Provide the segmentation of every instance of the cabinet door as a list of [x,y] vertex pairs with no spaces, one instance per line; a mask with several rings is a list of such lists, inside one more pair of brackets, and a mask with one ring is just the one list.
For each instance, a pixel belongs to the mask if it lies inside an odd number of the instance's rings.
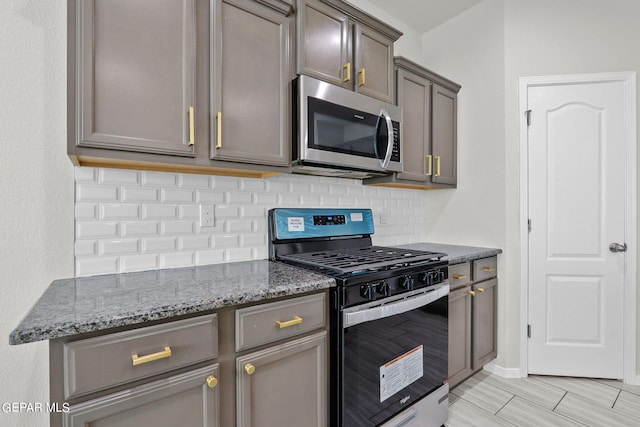
[[119,0],[101,1],[89,0],[76,2],[77,22],[77,66],[76,145],[81,146],[189,156],[194,154],[190,107],[194,107],[195,97],[194,85],[195,75],[195,0]]
[[306,0],[299,3],[298,17],[297,58],[297,70],[299,74],[309,75],[330,83],[350,89],[353,88],[354,65],[352,61],[352,39],[349,20],[346,15],[328,5],[317,0]]
[[448,381],[450,389],[472,374],[471,358],[471,337],[472,329],[471,300],[472,298],[469,292],[472,289],[468,286],[451,292],[449,296],[449,332],[448,359],[449,363],[448,372]]
[[326,427],[327,423],[327,354],[326,332],[322,332],[240,357],[236,360],[237,378],[237,427],[280,427],[289,425]]
[[414,181],[423,182],[429,182],[433,172],[431,162],[430,150],[431,136],[431,82],[421,77],[402,69],[398,69],[397,76],[397,104],[403,108],[403,115],[401,132],[402,148],[403,172],[398,174],[398,178]]
[[356,59],[355,63],[356,67],[354,71],[356,90],[361,93],[381,100],[386,102],[393,103],[394,99],[393,56],[393,41],[388,38],[364,25],[355,24],[355,51]]
[[432,182],[436,183],[456,185],[457,181],[457,94],[452,91],[435,84],[434,83],[433,88],[432,125],[433,129],[432,144],[434,171]]
[[63,415],[63,427],[83,427],[87,426],[114,427],[147,426],[219,427],[219,401],[217,381],[218,375],[218,366],[217,364],[134,388],[71,406],[69,412]]
[[497,279],[492,279],[472,285],[476,294],[473,300],[473,354],[472,366],[474,370],[481,369],[483,365],[497,356]]
[[292,20],[285,15],[288,10],[275,10],[252,0],[217,0],[214,5],[212,20],[211,46],[213,51],[211,73],[211,100],[212,104],[211,133],[211,158],[216,159],[270,165],[287,166],[289,162],[289,151],[291,104],[291,65],[289,49],[292,43]]

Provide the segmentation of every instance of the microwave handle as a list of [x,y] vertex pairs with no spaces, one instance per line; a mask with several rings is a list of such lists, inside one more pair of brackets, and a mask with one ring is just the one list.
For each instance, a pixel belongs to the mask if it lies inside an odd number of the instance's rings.
[[387,148],[384,159],[380,160],[381,167],[386,170],[390,161],[393,149],[394,141],[394,135],[393,126],[391,118],[389,114],[385,109],[381,109],[380,116],[382,116],[386,122],[388,131],[388,141]]

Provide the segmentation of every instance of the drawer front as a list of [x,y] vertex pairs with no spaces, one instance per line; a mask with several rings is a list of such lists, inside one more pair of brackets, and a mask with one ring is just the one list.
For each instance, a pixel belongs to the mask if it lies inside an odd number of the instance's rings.
[[64,381],[65,399],[166,372],[171,370],[217,357],[218,349],[218,334],[217,315],[211,315],[132,330],[89,339],[66,343],[63,350],[64,364]]
[[497,257],[493,257],[475,260],[473,264],[473,278],[474,282],[476,282],[492,278],[497,276]]
[[467,262],[462,264],[450,265],[448,269],[448,273],[450,286],[451,289],[455,289],[461,286],[468,285],[471,281],[471,264]]
[[321,293],[303,297],[299,297],[277,302],[264,304],[236,310],[236,351],[242,350],[273,342],[325,327],[327,321],[326,316],[326,293]]

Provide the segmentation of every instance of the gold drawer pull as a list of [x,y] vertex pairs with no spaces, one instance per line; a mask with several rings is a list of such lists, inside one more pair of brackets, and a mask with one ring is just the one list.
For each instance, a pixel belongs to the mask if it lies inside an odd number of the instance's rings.
[[433,156],[430,154],[425,156],[427,164],[427,173],[424,175],[429,176],[431,176],[433,173],[433,164],[432,159],[433,161]]
[[139,356],[136,354],[132,355],[132,362],[133,366],[135,366],[151,362],[157,360],[172,357],[172,351],[170,347],[166,346],[163,351],[143,356]]
[[343,81],[346,82],[350,81],[351,79],[351,63],[349,62],[344,65],[344,76]]
[[456,274],[458,275],[453,275],[453,278],[456,280],[466,279],[467,277],[467,275],[465,274]]
[[218,379],[217,378],[213,376],[209,376],[208,378],[207,376],[206,382],[209,388],[214,388],[216,387],[218,383]]
[[484,267],[481,269],[485,272],[492,272],[496,271],[496,268],[494,267]]
[[483,288],[477,288],[477,291],[481,293],[484,293],[485,291],[485,289]]
[[366,73],[365,68],[361,68],[358,73],[359,73],[360,77],[359,82],[359,86],[364,86],[366,83]]
[[285,321],[276,321],[275,324],[278,328],[284,328],[296,325],[303,323],[303,318],[302,318],[298,316],[293,316],[295,317],[291,320]]
[[477,296],[476,295],[476,292],[474,291],[468,291],[468,294],[472,296],[473,297]]
[[253,375],[255,373],[255,369],[256,369],[254,365],[250,363],[246,363],[244,367],[245,372],[249,375]]
[[441,156],[435,156],[436,164],[436,171],[435,176],[437,177],[441,176]]
[[191,145],[195,145],[195,118],[194,107],[189,107],[188,111],[189,123],[189,138],[188,145],[193,146]]
[[222,112],[218,112],[216,113],[217,137],[216,142],[215,149],[221,149],[222,147]]

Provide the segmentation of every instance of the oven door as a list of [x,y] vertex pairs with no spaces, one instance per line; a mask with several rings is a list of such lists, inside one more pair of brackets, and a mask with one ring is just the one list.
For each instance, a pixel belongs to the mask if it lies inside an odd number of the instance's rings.
[[343,310],[343,357],[341,381],[341,409],[343,426],[375,426],[394,416],[440,387],[447,378],[448,370],[448,301],[449,285],[445,283],[428,290],[423,289],[388,298],[383,301],[369,303]]

